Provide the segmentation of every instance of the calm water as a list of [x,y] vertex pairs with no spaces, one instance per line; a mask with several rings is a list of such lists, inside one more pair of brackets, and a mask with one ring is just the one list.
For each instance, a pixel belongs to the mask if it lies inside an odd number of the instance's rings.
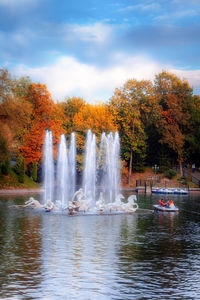
[[[200,299],[200,216],[194,213],[200,212],[200,196],[173,197],[180,209],[179,213],[162,214],[155,213],[151,214],[100,216],[80,216],[70,217],[63,215],[25,211],[21,209],[8,209],[11,204],[23,203],[30,196],[20,197],[0,198],[0,299],[133,299]],[[138,199],[139,208],[151,209],[153,204],[157,202],[159,196],[148,196],[140,195]]]

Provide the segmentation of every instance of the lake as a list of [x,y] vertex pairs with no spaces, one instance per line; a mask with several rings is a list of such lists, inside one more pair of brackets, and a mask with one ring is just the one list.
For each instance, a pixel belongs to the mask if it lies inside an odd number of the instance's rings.
[[[180,209],[179,213],[128,214],[104,216],[72,216],[19,209],[10,209],[9,206],[16,204],[22,204],[29,196],[18,196],[0,197],[0,299],[110,299],[200,299],[200,194],[185,196],[169,196]],[[137,195],[139,208],[152,209],[152,205],[158,202],[159,195]],[[34,197],[38,199],[38,194]]]

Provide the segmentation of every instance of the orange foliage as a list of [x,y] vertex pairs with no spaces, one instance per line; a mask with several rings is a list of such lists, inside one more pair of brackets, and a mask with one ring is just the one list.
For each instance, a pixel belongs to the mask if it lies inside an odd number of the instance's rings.
[[[45,85],[37,84],[31,84],[29,89],[29,93],[27,97],[27,100],[32,103],[34,108],[32,116],[32,122],[30,130],[24,137],[24,146],[21,147],[20,150],[25,159],[27,165],[35,160],[38,162],[41,160],[42,154],[42,149],[44,141],[45,130],[50,130],[53,132],[54,140],[54,147],[59,141],[60,134],[63,132],[62,127],[62,121],[64,117],[61,108],[57,107],[53,101],[50,94],[47,90]],[[54,148],[54,155],[55,153],[55,146]]]
[[164,117],[168,124],[173,124],[171,125],[175,124],[175,122],[170,116],[170,115],[169,111],[165,111],[161,110],[160,112],[163,117]]

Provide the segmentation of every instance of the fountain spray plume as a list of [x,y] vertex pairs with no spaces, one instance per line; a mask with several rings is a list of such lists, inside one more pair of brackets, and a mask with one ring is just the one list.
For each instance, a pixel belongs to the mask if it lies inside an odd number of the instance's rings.
[[65,137],[62,133],[59,145],[57,163],[56,181],[57,183],[57,194],[56,192],[57,197],[56,199],[58,200],[60,205],[59,206],[63,209],[68,205],[69,189],[69,166],[67,152],[66,138]]
[[100,185],[105,199],[109,200],[109,202],[113,202],[116,198],[119,193],[120,187],[120,145],[119,136],[117,132],[116,132],[114,136],[113,136],[112,132],[107,135],[104,133],[102,134],[100,146],[98,163],[99,179]]
[[76,180],[76,145],[75,134],[73,133],[72,132],[70,140],[69,157],[69,180],[70,190],[69,194],[70,196],[70,200],[71,200],[75,192]]
[[91,130],[88,130],[87,136],[86,139],[85,158],[84,164],[83,179],[83,189],[85,197],[92,200],[92,205],[93,207],[95,205],[96,191],[96,138],[94,134],[92,134]]
[[46,131],[44,147],[44,159],[43,166],[44,186],[44,192],[43,203],[46,204],[49,199],[52,203],[53,202],[54,196],[54,170],[53,151],[53,145],[52,132],[50,131]]

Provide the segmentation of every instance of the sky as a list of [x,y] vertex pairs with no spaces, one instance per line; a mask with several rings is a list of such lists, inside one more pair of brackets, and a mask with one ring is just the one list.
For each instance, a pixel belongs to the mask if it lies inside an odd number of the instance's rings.
[[0,68],[7,68],[15,77],[29,76],[32,81],[46,84],[55,101],[64,101],[65,97],[81,97],[91,103],[106,102],[114,93],[115,88],[120,88],[128,79],[147,80],[153,80],[156,74],[164,70],[174,73],[182,79],[188,80],[195,93],[200,93],[200,0],[194,0],[100,0],[58,0],[0,0]]

